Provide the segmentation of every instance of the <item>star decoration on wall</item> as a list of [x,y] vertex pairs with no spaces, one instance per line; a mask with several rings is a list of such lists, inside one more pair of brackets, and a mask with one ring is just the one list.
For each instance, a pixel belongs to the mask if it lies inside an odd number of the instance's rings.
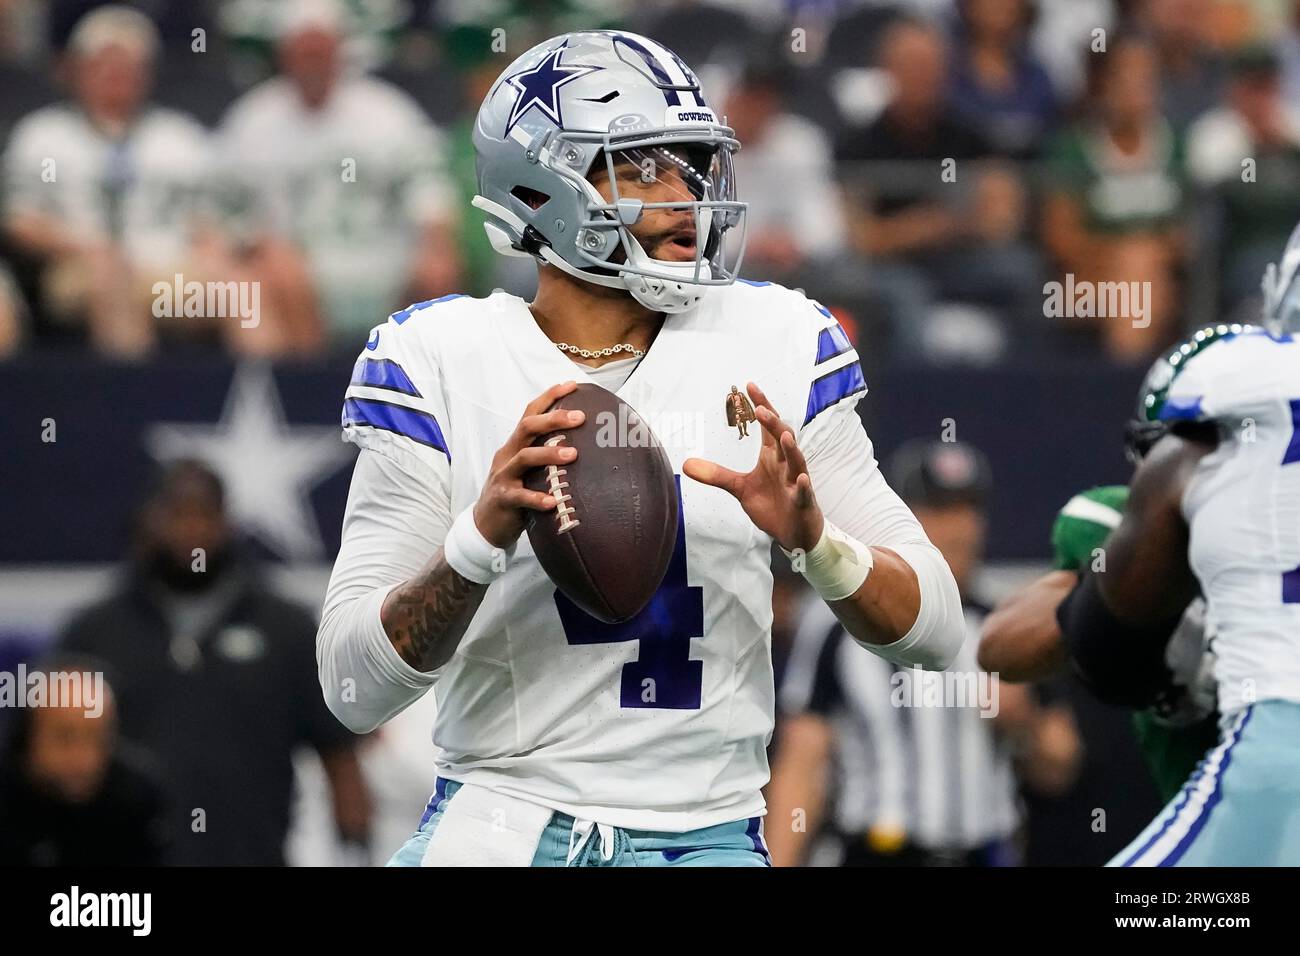
[[537,65],[506,78],[506,83],[519,93],[507,123],[505,135],[509,136],[510,132],[528,110],[535,106],[556,125],[562,128],[563,124],[559,99],[559,89],[564,85],[601,68],[596,66],[570,65],[561,65],[559,61],[566,48],[562,46],[550,51]]
[[326,554],[310,495],[315,486],[354,458],[351,449],[342,442],[338,426],[290,424],[286,418],[269,366],[241,364],[234,374],[219,422],[156,422],[147,430],[145,440],[148,453],[160,463],[194,456],[210,465],[222,479],[233,522],[287,560],[318,560]]

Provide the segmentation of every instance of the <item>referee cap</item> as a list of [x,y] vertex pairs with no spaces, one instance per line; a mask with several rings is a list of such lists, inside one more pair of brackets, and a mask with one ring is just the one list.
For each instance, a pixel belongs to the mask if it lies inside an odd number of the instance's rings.
[[922,439],[915,439],[905,443],[887,460],[886,473],[889,483],[908,505],[937,506],[960,504],[985,505],[991,489],[991,470],[986,457],[979,449],[967,443]]

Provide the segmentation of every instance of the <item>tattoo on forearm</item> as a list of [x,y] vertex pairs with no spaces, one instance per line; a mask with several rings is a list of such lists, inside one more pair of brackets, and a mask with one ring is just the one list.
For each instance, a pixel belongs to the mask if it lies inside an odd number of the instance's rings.
[[419,670],[431,671],[450,659],[478,608],[487,589],[464,578],[450,567],[440,550],[422,573],[391,591],[381,610],[381,620],[392,644],[404,661]]

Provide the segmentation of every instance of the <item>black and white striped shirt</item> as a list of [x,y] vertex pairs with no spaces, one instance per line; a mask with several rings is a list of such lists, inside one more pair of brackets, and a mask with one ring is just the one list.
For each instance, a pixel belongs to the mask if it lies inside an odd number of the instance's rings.
[[995,680],[979,671],[976,656],[979,627],[987,610],[968,602],[964,607],[969,637],[945,674],[922,672],[893,665],[858,645],[821,602],[812,602],[799,630],[781,688],[780,705],[785,716],[811,712],[831,722],[835,734],[833,775],[828,796],[829,822],[843,834],[862,834],[876,828],[905,833],[914,843],[929,849],[971,849],[1011,836],[1019,824],[1020,812],[1009,750],[970,694],[959,707],[953,694],[935,696],[921,692],[922,687],[938,688],[945,679],[973,688],[977,679],[995,695]]

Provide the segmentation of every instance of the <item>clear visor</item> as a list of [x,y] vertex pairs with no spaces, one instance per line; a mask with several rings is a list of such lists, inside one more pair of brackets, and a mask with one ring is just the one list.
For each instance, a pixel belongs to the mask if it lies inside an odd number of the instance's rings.
[[611,199],[589,205],[585,227],[608,233],[611,223],[618,223],[619,248],[603,250],[605,255],[585,253],[591,264],[616,268],[626,272],[700,284],[727,284],[734,280],[743,252],[743,243],[723,243],[726,232],[744,223],[745,204],[737,200],[731,144],[705,143],[647,144],[603,151],[604,175],[594,174],[590,180]]

